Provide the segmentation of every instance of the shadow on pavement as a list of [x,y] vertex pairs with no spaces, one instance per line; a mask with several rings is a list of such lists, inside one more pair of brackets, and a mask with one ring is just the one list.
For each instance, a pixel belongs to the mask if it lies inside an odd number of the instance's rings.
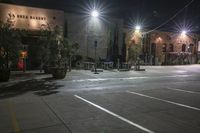
[[13,97],[24,94],[28,92],[32,92],[36,95],[41,96],[45,96],[55,94],[59,92],[60,91],[55,91],[61,87],[63,86],[61,85],[57,85],[55,82],[54,83],[52,78],[45,78],[47,79],[39,80],[35,80],[35,79],[27,81],[17,83],[14,85],[8,87],[0,88],[0,99],[3,99]]

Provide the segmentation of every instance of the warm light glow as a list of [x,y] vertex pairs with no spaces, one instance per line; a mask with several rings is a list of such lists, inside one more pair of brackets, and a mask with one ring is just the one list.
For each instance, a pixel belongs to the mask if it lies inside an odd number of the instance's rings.
[[26,58],[27,56],[27,51],[23,51],[22,50],[21,55],[22,58]]
[[136,25],[135,28],[135,33],[137,34],[141,34],[141,26],[140,25]]
[[156,39],[156,43],[160,43],[164,40],[160,37],[159,37]]
[[158,37],[158,41],[162,41],[162,38],[160,37]]
[[97,10],[93,10],[91,13],[91,16],[97,18],[99,16],[99,12]]
[[184,29],[181,34],[181,35],[185,36],[187,33],[186,29],[185,31]]

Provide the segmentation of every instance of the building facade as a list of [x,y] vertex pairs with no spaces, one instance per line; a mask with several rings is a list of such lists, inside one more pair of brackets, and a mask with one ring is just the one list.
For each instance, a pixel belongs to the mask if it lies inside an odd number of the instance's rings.
[[122,19],[108,18],[94,18],[88,15],[81,15],[68,13],[64,13],[63,11],[47,9],[38,8],[22,6],[7,4],[0,4],[0,21],[4,22],[8,22],[12,23],[12,28],[19,29],[29,31],[27,35],[22,37],[22,44],[27,45],[29,54],[28,58],[31,64],[40,64],[39,60],[33,61],[33,60],[37,55],[37,53],[31,53],[31,51],[37,51],[39,45],[35,43],[40,35],[38,31],[49,28],[51,30],[58,25],[62,31],[64,36],[69,39],[71,43],[75,43],[79,44],[80,48],[77,54],[83,57],[84,60],[93,59],[94,61],[95,55],[95,42],[97,42],[96,55],[97,59],[105,61],[111,61],[116,63],[120,58],[121,62],[129,62],[133,56],[134,61],[138,55],[142,59],[145,64],[155,65],[159,65],[161,64],[165,65],[188,64],[192,64],[197,63],[198,59],[198,51],[200,51],[200,47],[198,47],[199,41],[199,36],[194,34],[184,34],[167,32],[155,31],[147,34],[143,34],[138,32],[129,32],[123,29],[124,25]]
[[114,63],[121,54],[122,56],[123,36],[123,20],[119,19],[110,18],[106,19],[106,21],[100,18],[94,18],[90,16],[79,15],[75,14],[71,14],[65,13],[65,18],[66,34],[67,38],[74,43],[78,43],[80,46],[79,52],[78,52],[86,61],[88,57],[94,59],[95,55],[95,40],[97,43],[97,49],[96,53],[97,55],[97,59],[101,59],[109,61],[114,61]]
[[[127,56],[130,54],[128,49],[135,46],[136,45],[141,45],[141,50],[140,57],[143,61],[145,64],[154,65],[178,65],[189,64],[193,64],[197,63],[198,59],[198,53],[199,35],[193,34],[184,34],[168,32],[156,31],[150,33],[139,36],[135,35],[135,33],[129,34],[127,34],[129,39],[129,41],[127,41]],[[128,61],[128,57],[127,57],[127,61]]]
[[[24,31],[23,34],[20,34],[20,40],[23,47],[21,49],[21,53],[25,51],[27,54],[26,59],[26,63],[27,69],[37,69],[39,68],[41,63],[41,59],[39,51],[41,51],[40,49],[40,45],[38,41],[41,36],[42,32],[41,31],[46,29],[49,30],[54,30],[55,27],[59,27],[61,29],[62,35],[64,28],[64,11],[46,9],[29,7],[25,6],[21,6],[9,4],[6,4],[0,3],[0,21],[4,23],[8,23],[11,24],[12,28],[16,29],[17,30]],[[21,59],[19,59],[19,62],[22,62]]]
[[64,27],[64,11],[45,9],[22,6],[7,4],[0,3],[0,21],[5,22],[12,22],[13,26],[13,28],[27,30],[33,31],[38,30],[40,30],[49,26],[52,30],[55,26],[58,26],[63,29]]

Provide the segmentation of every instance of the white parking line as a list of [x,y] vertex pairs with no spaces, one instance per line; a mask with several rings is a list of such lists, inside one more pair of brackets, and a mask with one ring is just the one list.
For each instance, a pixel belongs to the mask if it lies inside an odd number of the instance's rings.
[[200,94],[200,92],[197,92],[185,90],[179,89],[168,87],[165,89],[172,90],[188,93],[195,94]]
[[156,133],[146,128],[131,121],[123,117],[108,110],[100,106],[85,99],[77,95],[74,95],[75,97],[93,106],[111,115],[129,124],[142,130],[148,133]]
[[140,96],[152,99],[164,102],[172,104],[183,107],[191,109],[198,111],[200,111],[200,108],[198,108],[186,105],[179,103],[174,102],[162,99],[150,96],[138,93],[130,91],[127,91],[127,93],[128,93]]

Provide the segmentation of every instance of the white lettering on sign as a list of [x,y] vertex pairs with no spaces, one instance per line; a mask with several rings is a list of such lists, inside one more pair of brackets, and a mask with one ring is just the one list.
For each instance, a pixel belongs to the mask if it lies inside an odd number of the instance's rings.
[[9,18],[12,19],[18,18],[19,19],[29,19],[40,20],[44,20],[45,22],[46,18],[47,17],[41,16],[34,16],[30,15],[20,14],[15,15],[14,13],[8,13]]

